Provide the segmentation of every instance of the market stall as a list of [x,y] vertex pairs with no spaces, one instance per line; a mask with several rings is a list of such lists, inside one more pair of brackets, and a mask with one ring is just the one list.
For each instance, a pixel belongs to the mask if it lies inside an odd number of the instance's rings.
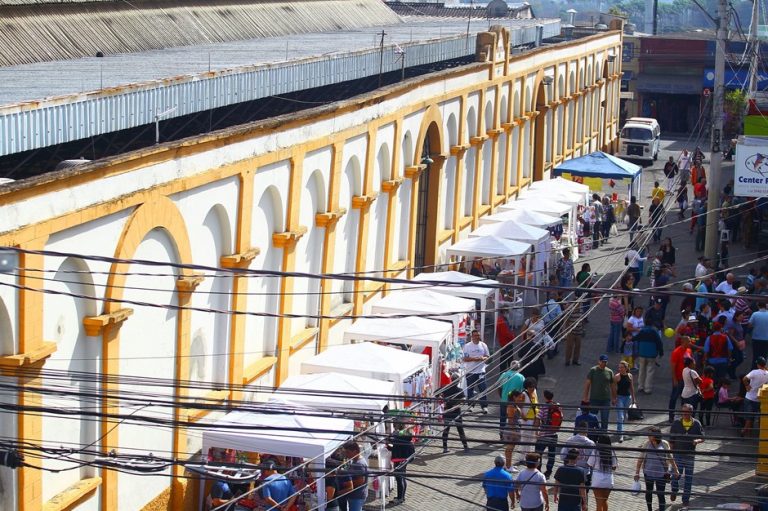
[[642,167],[601,151],[597,151],[587,155],[565,161],[552,170],[553,176],[562,176],[580,179],[593,191],[598,193],[613,192],[617,189],[626,189],[628,197],[635,196],[639,197],[642,186]]
[[551,179],[532,182],[528,188],[532,190],[544,189],[545,190],[566,190],[584,195],[588,201],[592,193],[588,185],[580,183],[560,177],[556,177]]
[[382,342],[409,346],[413,352],[425,354],[430,357],[430,361],[433,380],[439,387],[441,371],[444,365],[447,370],[461,363],[461,348],[454,338],[452,324],[448,322],[418,317],[407,317],[394,319],[383,317],[381,318],[360,318],[345,331],[343,339],[345,343],[364,341]]
[[518,196],[518,200],[539,199],[546,199],[574,206],[583,206],[589,203],[589,201],[585,194],[561,189],[548,190],[544,189],[525,189]]
[[552,250],[550,231],[513,220],[481,225],[475,230],[469,233],[469,237],[495,236],[501,238],[530,243],[536,248],[530,265],[533,269],[525,283],[531,285],[538,286],[546,283],[546,276],[551,263],[550,258]]
[[480,318],[472,318],[476,313],[475,301],[424,289],[406,291],[402,290],[392,292],[372,304],[371,310],[372,314],[387,315],[395,314],[404,315],[428,315],[428,319],[437,319],[451,321],[453,328],[453,335],[455,340],[463,345],[471,320]]
[[[495,333],[497,316],[496,311],[496,305],[499,299],[499,290],[497,281],[482,278],[456,271],[442,271],[444,272],[421,273],[410,280],[417,282],[425,282],[444,283],[449,285],[439,285],[430,286],[429,289],[438,293],[474,300],[479,316],[480,331],[492,330],[495,339]],[[415,287],[410,289],[419,289],[422,287]]]
[[[298,466],[308,461],[307,468],[299,468],[288,475],[296,488],[304,488],[298,501],[303,509],[324,509],[325,497],[325,487],[323,480],[326,459],[339,447],[354,434],[354,425],[352,420],[341,418],[297,414],[265,413],[242,411],[232,411],[216,422],[203,430],[203,454],[218,449],[225,449],[235,452],[237,458],[244,457],[254,462],[258,462],[268,455],[281,457],[284,466]],[[316,479],[316,491],[313,495],[309,483]]]
[[334,372],[327,373],[305,374],[291,376],[274,392],[273,397],[278,400],[289,405],[343,411],[352,410],[369,412],[380,415],[385,407],[393,408],[397,406],[395,397],[397,390],[394,382]]
[[577,204],[567,204],[544,198],[528,198],[509,202],[498,207],[500,211],[508,211],[521,210],[537,212],[562,218],[562,229],[561,233],[554,236],[559,243],[558,249],[567,248],[571,248],[574,261],[578,257],[577,250],[578,245],[577,226]]

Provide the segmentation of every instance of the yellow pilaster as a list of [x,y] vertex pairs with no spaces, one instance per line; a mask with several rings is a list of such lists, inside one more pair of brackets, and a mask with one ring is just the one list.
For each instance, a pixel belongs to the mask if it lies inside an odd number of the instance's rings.
[[483,151],[486,135],[475,137],[483,132],[485,112],[485,91],[483,88],[479,95],[477,124],[478,134],[470,133],[470,143],[472,143],[474,137],[476,141],[473,145],[475,145],[475,167],[474,194],[472,216],[472,229],[477,228],[478,224],[479,213],[482,206],[483,156]]
[[[44,256],[36,254],[19,253],[19,272],[18,283],[23,288],[19,290],[19,353],[30,353],[42,347],[43,339],[44,295],[34,290],[41,287],[40,281],[34,278],[39,276],[38,272],[26,269],[44,269]],[[39,511],[42,506],[42,471],[27,467],[18,468],[18,503],[21,511]],[[25,387],[42,387],[42,378],[39,372],[44,363],[44,359],[26,367],[27,375],[19,378],[19,386],[18,403],[20,407],[41,406],[41,399],[39,393],[25,391]],[[20,412],[18,419],[18,429],[19,441],[37,442],[43,438],[41,414]],[[43,237],[23,246],[24,249],[40,250],[45,248],[47,237]]]
[[[363,191],[363,196],[352,198],[352,207],[359,210],[357,257],[355,263],[355,271],[359,274],[366,271],[366,264],[370,214],[369,213],[371,203],[376,199],[372,192],[372,180],[376,140],[376,127],[372,125],[368,128]],[[353,314],[361,315],[365,297],[364,290],[369,282],[357,279],[354,283],[355,292]]]
[[[251,242],[254,174],[252,170],[244,170],[239,174],[238,219],[235,246],[235,253],[240,254],[248,254],[250,256],[222,261],[222,266],[233,268],[245,268],[250,264],[252,251]],[[228,379],[230,386],[229,399],[234,401],[242,399],[242,393],[239,389],[243,382],[244,359],[244,351],[246,316],[241,314],[233,314],[230,319],[230,331]],[[232,291],[231,306],[233,311],[245,311],[247,306],[248,278],[234,273],[232,284]]]
[[[400,160],[402,131],[402,120],[398,119],[395,123],[393,147],[391,164],[390,179],[382,183],[382,192],[387,193],[387,197],[382,197],[378,200],[388,200],[387,211],[385,240],[384,255],[384,269],[389,268],[394,261],[393,256],[394,238],[397,231],[395,224],[396,214],[394,210],[396,206],[397,191],[403,179],[400,170],[401,164]],[[389,287],[388,283],[384,288],[385,294]],[[394,275],[388,274],[384,274],[385,277],[391,277]]]
[[[304,154],[300,153],[293,156],[290,161],[291,168],[286,225],[286,232],[273,234],[273,244],[283,249],[283,260],[282,265],[283,271],[288,272],[295,271],[295,250],[297,242],[307,231],[307,226],[299,226],[299,220]],[[292,333],[292,319],[281,316],[278,321],[278,327],[276,377],[275,385],[279,386],[288,375],[290,353],[289,349]],[[280,315],[292,312],[294,281],[293,277],[285,277],[281,279],[280,300]]]
[[[330,172],[329,194],[327,203],[329,212],[328,221],[325,225],[325,233],[323,247],[322,273],[332,273],[334,264],[334,252],[336,244],[336,228],[338,219],[344,214],[339,207],[338,191],[340,186],[342,168],[343,144],[338,142],[332,145],[332,160]],[[321,280],[320,285],[321,296],[320,307],[321,315],[328,316],[331,311],[331,295],[327,293],[333,289],[332,280]],[[321,319],[319,323],[318,342],[318,351],[323,351],[328,344],[328,335],[331,323],[331,319]]]

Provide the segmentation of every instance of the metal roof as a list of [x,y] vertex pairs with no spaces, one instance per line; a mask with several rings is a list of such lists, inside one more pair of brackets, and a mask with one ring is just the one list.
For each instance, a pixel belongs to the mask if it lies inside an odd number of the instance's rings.
[[20,5],[0,5],[3,41],[0,47],[0,66],[94,56],[99,52],[106,54],[137,52],[154,49],[242,40],[254,38],[358,28],[399,22],[398,16],[379,0],[291,0],[256,2],[249,0],[137,0],[113,2],[100,2],[96,5],[79,2],[31,3]]
[[[0,156],[41,148],[152,123],[159,113],[168,119],[252,100],[373,76],[379,74],[381,51],[378,46],[381,30],[386,33],[382,72],[396,71],[401,68],[400,52],[404,49],[408,68],[465,57],[475,53],[475,34],[488,29],[488,20],[473,20],[467,37],[467,21],[452,19],[420,18],[411,22],[365,30],[348,31],[254,40],[203,46],[187,47],[130,54],[0,68],[0,81],[5,84],[0,92],[0,136]],[[504,20],[503,25],[511,29],[512,46],[532,43],[559,33],[559,20]],[[343,52],[344,47],[362,50]]]

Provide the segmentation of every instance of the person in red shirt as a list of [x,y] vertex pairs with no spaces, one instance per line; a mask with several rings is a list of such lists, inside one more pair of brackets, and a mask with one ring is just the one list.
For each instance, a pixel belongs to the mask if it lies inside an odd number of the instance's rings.
[[690,348],[690,339],[687,335],[680,337],[680,345],[673,350],[670,355],[670,364],[672,375],[672,388],[669,401],[669,421],[673,422],[677,406],[677,402],[680,397],[684,384],[682,378],[682,372],[684,368],[684,358],[693,358],[692,352]]
[[700,406],[699,421],[706,426],[711,426],[711,411],[715,403],[716,393],[714,385],[715,368],[708,366],[703,370],[702,381],[700,387],[702,398]]
[[694,198],[701,200],[706,200],[707,196],[706,178],[700,178],[698,182],[694,186]]
[[513,357],[513,346],[506,346],[513,342],[516,336],[514,331],[510,327],[502,314],[498,314],[496,322],[497,341],[500,348],[500,363],[502,372],[507,370]]

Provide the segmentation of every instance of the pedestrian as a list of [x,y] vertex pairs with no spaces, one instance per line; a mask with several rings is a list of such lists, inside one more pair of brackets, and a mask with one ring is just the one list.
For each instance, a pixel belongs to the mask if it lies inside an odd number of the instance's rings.
[[[696,447],[704,441],[704,430],[701,422],[693,417],[694,408],[689,404],[682,404],[680,418],[673,422],[670,428],[670,446],[674,452],[674,460],[680,474],[684,476],[682,500],[682,507],[685,511],[689,505],[693,479]],[[671,483],[671,491],[670,500],[675,502],[679,488],[679,478],[672,478]]]
[[574,420],[574,426],[577,430],[582,427],[586,428],[588,438],[595,440],[600,430],[600,423],[598,417],[593,412],[588,401],[582,401],[578,410],[577,411],[578,413]]
[[748,324],[752,329],[751,338],[753,354],[753,358],[752,367],[756,367],[756,362],[758,358],[768,356],[768,310],[766,310],[766,303],[763,301],[757,301],[757,311],[752,314],[749,319]]
[[635,400],[634,384],[629,365],[626,361],[620,361],[618,367],[617,372],[614,377],[616,392],[617,428],[618,438],[618,442],[622,443],[624,439],[623,434],[623,426],[627,416],[629,407]]
[[632,241],[625,256],[625,264],[628,266],[628,270],[634,275],[634,285],[638,287],[641,277],[642,270],[640,264],[648,259],[642,256],[638,250],[638,245]]
[[627,364],[631,373],[636,370],[635,361],[635,357],[634,338],[631,332],[626,329],[622,331],[623,339],[620,349],[622,354],[621,361]]
[[542,320],[546,331],[551,337],[555,337],[557,334],[560,328],[561,321],[557,320],[561,317],[563,310],[558,300],[557,294],[553,292],[549,294],[547,302],[542,306],[541,311]]
[[572,365],[580,366],[580,353],[582,340],[585,334],[584,323],[585,316],[582,309],[577,302],[571,305],[566,317],[565,332],[567,332],[565,342],[565,367]]
[[733,344],[730,339],[723,331],[723,325],[717,321],[712,324],[712,332],[706,339],[704,345],[704,363],[713,367],[715,371],[715,375],[718,380],[722,379],[728,375],[729,365],[734,348]]
[[508,396],[508,403],[506,407],[507,420],[502,432],[502,440],[505,444],[505,466],[507,470],[515,473],[518,471],[512,463],[512,459],[515,447],[521,442],[522,420],[522,412],[520,406],[523,399],[523,392],[519,390],[512,390]]
[[768,383],[768,371],[766,371],[766,359],[762,357],[758,357],[756,361],[757,368],[749,372],[743,379],[743,383],[747,391],[744,400],[745,425],[741,432],[742,437],[750,434],[755,418],[760,416],[761,408],[758,393],[762,386]]
[[701,392],[701,398],[699,420],[704,426],[708,427],[712,425],[711,418],[711,410],[713,409],[716,399],[716,390],[714,384],[715,372],[714,368],[710,366],[706,366],[701,377],[702,382],[700,386]]
[[[290,509],[297,497],[293,484],[286,476],[278,472],[276,463],[272,460],[268,460],[263,464],[262,469],[263,481],[260,490],[261,497],[269,506],[267,511],[276,511],[286,509]],[[350,511],[360,511],[358,510],[350,507]]]
[[618,465],[618,460],[616,454],[612,448],[610,437],[606,434],[601,434],[598,438],[596,445],[588,461],[588,463],[592,471],[591,486],[595,496],[596,504],[596,511],[608,511],[608,499],[614,484],[614,474]]
[[627,209],[628,223],[628,230],[630,233],[630,242],[633,241],[635,233],[641,228],[640,224],[641,210],[636,197],[632,196],[630,199],[630,204]]
[[579,450],[570,448],[564,459],[564,465],[558,468],[554,475],[555,483],[552,490],[553,492],[554,502],[558,504],[558,511],[586,511],[586,499],[585,472],[575,465],[579,455]]
[[673,269],[676,263],[676,249],[673,245],[672,239],[670,237],[666,237],[662,242],[659,248],[662,253],[662,263]]
[[677,408],[677,402],[681,395],[684,386],[683,377],[684,362],[686,358],[693,358],[691,347],[691,340],[689,336],[685,335],[680,337],[680,344],[670,353],[670,366],[672,378],[672,387],[669,399],[668,409],[669,411],[669,422],[674,422],[674,413]]
[[442,439],[443,453],[448,453],[448,440],[450,428],[453,425],[456,429],[462,444],[465,451],[469,449],[463,426],[462,411],[462,403],[464,399],[464,393],[460,386],[460,379],[456,373],[451,378],[451,383],[443,387],[439,391],[439,395],[443,401],[443,426]]
[[393,473],[396,483],[397,495],[394,501],[395,505],[404,502],[407,488],[406,468],[408,464],[412,459],[415,454],[414,439],[412,432],[413,424],[406,425],[400,422],[396,422],[388,443],[388,447],[391,452],[391,460],[393,468]]
[[563,421],[563,413],[560,404],[554,401],[554,394],[550,389],[543,392],[544,398],[544,402],[539,408],[538,416],[539,424],[538,436],[535,448],[535,450],[540,456],[543,464],[543,453],[547,449],[547,462],[544,474],[547,479],[549,479],[553,470],[557,454],[556,450],[558,441],[558,433]]
[[545,477],[537,468],[539,464],[539,455],[535,453],[527,453],[525,462],[526,468],[518,474],[515,483],[515,488],[521,511],[549,511],[549,503],[547,486]]
[[712,286],[713,282],[711,276],[705,276],[701,281],[696,290],[699,295],[696,299],[695,311],[701,311],[702,307],[709,304],[709,298],[705,296],[702,296],[702,294],[709,294],[713,292],[713,288]]
[[662,203],[658,198],[654,198],[648,210],[648,224],[652,229],[652,236],[653,242],[660,242],[663,226],[663,222],[665,211]]
[[626,311],[620,295],[612,294],[608,303],[610,327],[606,350],[607,353],[619,353],[622,340],[622,330]]
[[685,212],[687,209],[689,200],[688,197],[688,191],[686,183],[680,183],[680,185],[676,195],[676,199],[679,209],[679,217],[681,220],[685,219]]
[[677,164],[678,169],[690,169],[693,159],[687,149],[684,149],[678,159]]
[[483,477],[482,486],[486,495],[486,511],[508,511],[515,506],[515,490],[513,476],[504,469],[504,458],[498,455],[494,460],[494,468],[486,472]]
[[707,209],[706,201],[700,200],[694,210],[695,215],[692,215],[692,233],[694,225],[696,230],[695,241],[695,251],[703,251],[705,246],[706,236],[706,222],[707,214],[706,207]]
[[616,386],[613,371],[607,367],[608,361],[608,356],[604,354],[599,355],[598,364],[592,367],[587,376],[584,387],[584,401],[589,401],[594,414],[599,411],[602,431],[607,431],[608,427],[611,406],[615,406],[616,402]]
[[744,326],[749,324],[744,311],[738,310],[734,313],[733,324],[728,328],[726,333],[731,341],[733,348],[728,366],[728,374],[729,378],[736,379],[736,369],[744,362],[744,351],[746,346]]
[[658,181],[654,181],[654,186],[651,192],[651,196],[652,200],[654,199],[658,199],[659,201],[663,201],[666,194],[665,190],[661,187]]
[[[347,475],[352,479],[353,490],[347,496],[348,511],[362,511],[368,492],[368,466],[366,461],[361,455],[359,444],[355,440],[351,440],[342,445],[342,450],[349,461],[347,465]],[[283,508],[288,509],[289,507]]]
[[642,469],[645,483],[645,498],[648,511],[653,511],[653,494],[656,493],[660,511],[664,511],[666,506],[665,496],[666,484],[673,477],[679,477],[679,471],[670,452],[670,446],[668,442],[662,439],[661,430],[655,426],[650,426],[648,439],[642,446],[636,465],[634,480],[638,482]]
[[[584,263],[576,276],[577,288],[590,288],[592,285],[592,277],[591,268],[588,263]],[[586,314],[589,308],[590,302],[589,296],[585,297],[583,291],[577,289],[574,294],[581,302],[581,309]]]
[[575,426],[575,434],[566,441],[561,451],[561,458],[564,460],[573,450],[577,450],[577,458],[574,465],[583,471],[584,475],[585,494],[583,500],[583,511],[588,510],[587,493],[589,490],[591,482],[591,468],[588,462],[595,448],[595,442],[587,436],[588,429],[586,423],[579,423],[577,422]]
[[562,258],[557,263],[556,270],[556,274],[559,280],[560,287],[572,287],[575,273],[573,262],[571,259],[571,253],[569,247],[562,250]]
[[507,421],[507,411],[506,409],[510,394],[514,391],[522,392],[525,378],[519,371],[520,364],[517,360],[510,363],[509,369],[501,374],[497,382],[497,386],[500,392],[500,432],[503,432]]
[[665,326],[664,321],[665,315],[663,306],[665,301],[661,298],[653,298],[651,307],[647,309],[644,318],[644,325],[653,327],[659,332],[663,331]]
[[639,370],[638,381],[638,390],[647,394],[651,394],[654,381],[654,375],[657,357],[663,356],[663,344],[659,332],[655,328],[645,325],[633,339],[637,349]]
[[603,224],[605,220],[605,213],[602,202],[598,194],[596,192],[592,197],[593,200],[592,205],[594,212],[594,226],[592,231],[593,235],[593,249],[599,248],[603,232]]
[[520,407],[522,415],[521,432],[521,457],[524,458],[526,454],[534,452],[537,434],[538,420],[538,410],[537,406],[539,402],[537,390],[537,379],[529,376],[524,382],[524,386],[522,399]]
[[616,217],[614,208],[611,202],[609,197],[607,195],[603,197],[603,209],[604,213],[603,230],[602,245],[605,245],[609,240],[611,232],[612,227],[616,221]]
[[714,291],[718,293],[722,293],[728,295],[737,294],[737,287],[739,286],[734,286],[735,280],[735,275],[729,271],[726,275],[725,279],[716,286]]
[[222,511],[233,511],[235,507],[235,503],[229,503],[235,498],[231,488],[227,482],[221,479],[215,479],[212,485],[208,496],[206,499],[208,509],[219,509]]
[[695,369],[695,360],[691,357],[685,357],[683,362],[684,367],[682,373],[683,388],[681,392],[681,401],[684,403],[690,404],[695,410],[698,405],[700,400],[700,392],[699,387],[701,383],[701,378]]
[[670,156],[668,161],[665,164],[663,170],[664,174],[666,177],[666,185],[668,190],[671,190],[674,183],[674,177],[679,171],[678,164],[674,160],[673,156]]
[[[485,373],[486,373],[486,362],[490,355],[487,345],[481,340],[479,331],[475,329],[471,331],[471,342],[464,345],[463,350],[467,388],[467,396],[468,400],[472,400],[476,392],[479,394],[479,400],[481,405],[482,413],[487,415],[487,403]],[[473,403],[470,402],[470,410]]]
[[341,511],[343,502],[343,509],[346,510],[347,506],[346,494],[350,492],[353,488],[351,479],[340,471],[341,463],[332,457],[328,457],[326,461],[324,478],[326,491],[326,511]]

